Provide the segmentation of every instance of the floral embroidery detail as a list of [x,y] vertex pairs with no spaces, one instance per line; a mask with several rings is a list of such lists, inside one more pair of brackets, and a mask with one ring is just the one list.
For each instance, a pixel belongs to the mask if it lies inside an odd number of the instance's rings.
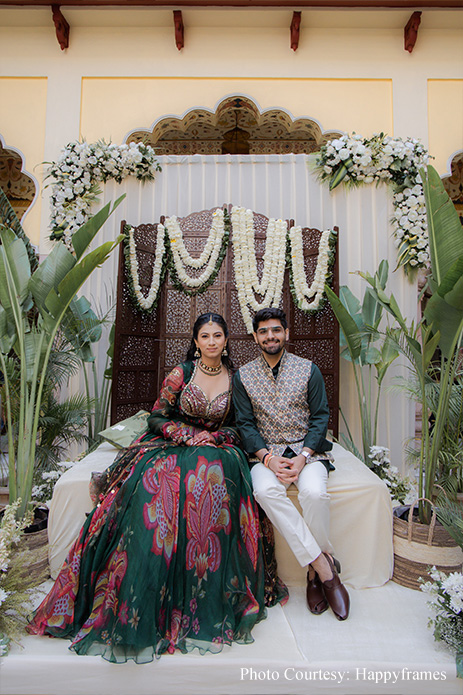
[[166,635],[166,639],[169,640],[169,645],[167,648],[168,653],[174,653],[175,649],[177,645],[182,621],[182,612],[178,609],[174,609],[172,612],[170,630],[167,630]]
[[132,610],[132,616],[130,620],[128,621],[131,625],[133,629],[137,629],[140,618],[138,614],[138,608]]
[[247,500],[241,499],[240,510],[240,525],[241,535],[245,544],[247,552],[252,562],[254,570],[256,567],[258,558],[259,536],[259,525],[257,516],[254,505],[249,496]]
[[93,630],[97,630],[105,626],[111,612],[115,616],[117,615],[118,601],[118,596],[121,584],[127,570],[128,565],[126,552],[121,549],[125,538],[122,537],[118,545],[117,549],[113,552],[105,569],[100,575],[95,585],[95,590],[92,611],[89,617],[77,634],[72,644],[75,644],[81,640]]
[[121,623],[123,625],[127,624],[128,620],[128,608],[127,601],[123,601],[121,605],[118,616]]
[[214,573],[218,569],[221,559],[221,547],[217,535],[222,530],[229,535],[231,528],[231,521],[228,503],[229,497],[225,483],[222,465],[219,460],[210,462],[203,456],[199,456],[195,472],[191,471],[186,478],[185,483],[187,491],[184,514],[187,524],[187,534],[188,542],[186,550],[186,566],[187,570],[195,568],[195,573],[200,580],[206,575],[208,569]]
[[158,459],[155,466],[146,471],[143,477],[143,487],[153,496],[150,502],[145,504],[143,508],[144,523],[147,529],[155,529],[151,551],[160,556],[163,552],[168,567],[177,548],[178,526],[178,513],[180,478],[180,469],[177,465],[177,455],[171,455],[164,459]]
[[248,616],[254,614],[258,614],[260,609],[259,604],[252,592],[249,581],[248,577],[245,577],[246,587],[246,596],[249,601],[249,605],[245,609],[243,612],[243,616]]
[[198,634],[200,629],[199,621],[196,617],[193,621],[192,625],[193,631],[196,634]]

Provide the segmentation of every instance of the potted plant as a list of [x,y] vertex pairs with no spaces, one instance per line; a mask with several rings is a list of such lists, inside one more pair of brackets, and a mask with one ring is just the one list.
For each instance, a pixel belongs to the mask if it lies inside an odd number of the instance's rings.
[[[407,359],[411,372],[411,379],[422,407],[424,425],[418,455],[419,523],[415,523],[411,513],[406,521],[399,519],[400,510],[395,510],[394,531],[399,540],[395,544],[395,578],[413,588],[419,588],[418,577],[425,574],[429,565],[439,565],[448,571],[461,568],[462,555],[460,549],[442,527],[435,525],[435,516],[430,501],[434,491],[438,469],[438,459],[448,419],[452,390],[461,365],[460,351],[463,335],[463,230],[457,213],[436,170],[429,165],[427,171],[421,170],[426,205],[431,262],[428,282],[431,293],[421,320],[407,324],[393,295],[387,295],[376,276],[365,273],[359,273],[368,283],[376,299],[394,320],[394,325],[386,330],[386,336]],[[422,562],[415,561],[406,555],[412,544],[422,542],[431,547],[441,545],[449,550],[440,552],[439,561],[433,562],[431,551],[422,549]],[[431,383],[439,385],[432,428],[427,426],[427,417],[429,410],[429,392]],[[439,351],[439,365],[435,367],[436,351]]]
[[[30,504],[36,456],[41,409],[46,390],[47,372],[58,332],[65,321],[77,312],[76,295],[93,270],[104,262],[112,251],[122,240],[121,236],[92,250],[89,247],[97,232],[120,202],[120,197],[111,211],[109,203],[72,235],[72,251],[61,242],[56,244],[47,258],[32,271],[26,244],[11,228],[0,225],[0,369],[3,376],[2,399],[8,439],[9,485],[10,502],[21,499],[17,511],[18,517],[22,517]],[[16,379],[19,386],[19,403],[15,415],[12,400],[12,379]]]

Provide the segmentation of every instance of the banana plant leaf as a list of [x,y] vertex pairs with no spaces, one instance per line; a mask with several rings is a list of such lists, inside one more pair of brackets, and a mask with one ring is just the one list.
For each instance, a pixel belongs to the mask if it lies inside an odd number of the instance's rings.
[[463,229],[457,212],[443,185],[441,178],[435,168],[430,165],[425,169],[420,170],[426,204],[429,244],[432,275],[439,286],[446,275],[457,259],[463,257]]

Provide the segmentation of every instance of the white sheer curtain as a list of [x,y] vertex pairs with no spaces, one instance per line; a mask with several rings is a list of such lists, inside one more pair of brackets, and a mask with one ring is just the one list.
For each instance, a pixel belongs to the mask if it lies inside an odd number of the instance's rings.
[[[117,237],[122,218],[134,225],[158,221],[161,215],[183,215],[228,203],[245,206],[271,217],[296,220],[296,224],[323,229],[339,226],[339,254],[340,284],[347,284],[358,297],[363,294],[366,283],[353,273],[358,270],[374,272],[382,259],[388,259],[390,268],[389,288],[393,291],[404,313],[412,317],[416,310],[416,291],[399,269],[395,273],[396,252],[391,235],[389,220],[392,215],[391,197],[386,187],[367,186],[347,191],[342,187],[331,193],[325,185],[321,185],[309,168],[307,155],[290,155],[219,156],[162,156],[159,161],[162,167],[154,182],[142,185],[131,177],[119,185],[111,181],[105,185],[101,204],[115,200],[125,192],[126,198],[96,239],[101,241]],[[401,465],[404,440],[414,433],[414,405],[402,396],[384,392],[378,443],[390,447],[394,465]],[[85,295],[104,306],[108,289],[115,293],[117,273],[117,252],[102,268],[93,275],[84,290]],[[340,402],[352,431],[358,435],[360,426],[351,366],[341,359]],[[102,364],[106,347],[102,341],[99,360]],[[388,380],[389,385],[394,373],[402,372],[399,367],[394,367]]]

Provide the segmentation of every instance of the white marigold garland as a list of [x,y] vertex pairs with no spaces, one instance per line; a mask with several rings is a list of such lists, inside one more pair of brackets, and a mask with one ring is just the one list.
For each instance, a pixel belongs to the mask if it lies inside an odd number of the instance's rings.
[[330,265],[332,257],[331,244],[334,234],[332,230],[323,231],[320,240],[316,268],[312,284],[308,287],[304,266],[302,231],[301,226],[294,226],[289,230],[291,268],[293,297],[298,308],[308,312],[318,311],[324,303],[324,287],[330,271]]
[[[255,252],[253,212],[241,207],[233,206],[231,214],[233,233],[234,262],[235,278],[242,316],[248,332],[252,333],[252,320],[250,308],[256,311],[263,307],[280,306],[286,261],[286,243],[287,225],[285,221],[270,219],[267,230],[263,272],[261,282],[258,277]],[[255,293],[260,294],[263,298],[260,302],[255,298]]]
[[[165,227],[169,239],[171,252],[176,274],[184,287],[191,290],[202,287],[208,281],[216,269],[217,262],[223,243],[225,232],[223,209],[218,208],[213,212],[211,229],[204,249],[199,257],[195,258],[190,255],[185,246],[181,229],[176,216],[165,219]],[[196,269],[206,266],[204,270],[198,277],[190,277],[185,270],[185,266]]]
[[163,225],[159,224],[157,230],[155,260],[150,288],[147,296],[145,297],[142,292],[139,280],[139,267],[136,252],[136,246],[134,238],[134,227],[129,227],[126,231],[128,238],[128,258],[126,257],[128,261],[130,278],[132,288],[135,299],[140,309],[144,311],[149,312],[155,307],[164,271],[163,263],[165,252],[165,230]]

